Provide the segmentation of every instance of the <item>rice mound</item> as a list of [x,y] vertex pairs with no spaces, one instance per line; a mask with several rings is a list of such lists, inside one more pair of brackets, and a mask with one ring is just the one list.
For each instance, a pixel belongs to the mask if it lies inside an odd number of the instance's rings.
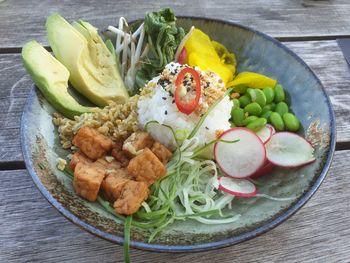
[[[151,121],[157,121],[159,124],[150,124],[147,130],[154,138],[173,150],[176,146],[174,137],[170,129],[160,125],[161,124],[167,125],[172,127],[176,134],[185,132],[189,134],[198,122],[202,114],[198,114],[194,113],[187,115],[179,111],[174,101],[173,94],[168,90],[173,90],[173,87],[169,89],[160,85],[159,77],[150,81],[148,85],[144,89],[153,91],[140,97],[137,105],[138,119],[139,124],[143,129],[147,123]],[[212,110],[205,119],[196,135],[200,141],[200,145],[206,144],[217,138],[217,134],[230,128],[230,124],[229,120],[231,116],[232,101],[230,101],[229,96],[225,96]],[[212,84],[219,85],[214,81],[209,81],[207,80],[212,89]],[[167,86],[173,85],[173,78]],[[208,73],[201,72],[202,76]],[[217,88],[222,89],[223,85]],[[202,97],[200,101],[204,101]],[[161,78],[165,76],[160,76]]]

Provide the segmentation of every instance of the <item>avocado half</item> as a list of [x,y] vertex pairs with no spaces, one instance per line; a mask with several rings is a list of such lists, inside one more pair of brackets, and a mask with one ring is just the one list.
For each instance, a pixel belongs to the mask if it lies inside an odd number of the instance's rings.
[[70,72],[70,82],[74,88],[98,106],[106,106],[111,101],[118,103],[124,103],[129,97],[123,81],[118,71],[115,57],[107,47],[99,35],[97,29],[90,24],[84,21],[74,22],[72,27],[63,17],[56,13],[48,17],[46,23],[46,28],[49,42],[55,56]]
[[30,41],[24,45],[21,52],[24,65],[27,71],[31,76],[37,86],[43,94],[45,98],[49,101],[54,108],[67,117],[73,119],[75,115],[80,115],[83,113],[93,111],[94,108],[82,106],[68,93],[68,87],[69,71],[41,45],[35,41]]

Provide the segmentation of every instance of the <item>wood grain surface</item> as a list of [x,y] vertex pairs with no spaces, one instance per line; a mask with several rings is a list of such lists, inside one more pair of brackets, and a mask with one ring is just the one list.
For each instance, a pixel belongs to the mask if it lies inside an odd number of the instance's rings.
[[350,195],[348,188],[350,181],[350,71],[335,40],[340,37],[350,37],[350,1],[346,0],[201,0],[154,1],[136,0],[120,0],[116,1],[100,0],[63,0],[59,1],[49,0],[38,1],[22,0],[0,0],[0,212],[0,263],[27,262],[122,262],[122,248],[92,235],[82,230],[68,221],[53,208],[38,191],[24,168],[19,136],[20,118],[27,95],[33,83],[23,68],[19,52],[25,42],[35,39],[47,45],[44,26],[46,17],[53,12],[58,12],[70,20],[83,18],[100,28],[115,24],[118,16],[125,16],[129,20],[142,17],[146,11],[168,6],[172,7],[178,15],[218,18],[236,22],[249,26],[278,38],[301,57],[314,71],[324,85],[331,99],[337,117],[337,148],[342,150],[337,151],[329,174],[317,193],[298,213],[276,228],[261,236],[241,244],[213,251],[185,254],[155,253],[133,249],[131,253],[132,262],[240,262],[308,262],[350,263]]
[[[201,262],[205,263],[220,262],[313,262],[344,263],[349,262],[350,241],[350,193],[348,189],[350,182],[350,151],[338,151],[335,156],[332,167],[326,179],[317,193],[299,212],[281,225],[265,234],[249,241],[229,247],[213,251],[185,254],[177,254],[148,252],[132,249],[131,256],[132,262]],[[34,185],[30,177],[25,170],[1,171],[0,176],[2,182],[0,186],[0,230],[0,262],[43,262],[47,263],[56,262],[122,262],[122,247],[101,239],[83,231],[60,215],[41,195]]]
[[99,28],[104,28],[110,24],[116,24],[117,18],[124,15],[129,20],[143,17],[146,11],[158,9],[162,7],[172,7],[177,15],[192,16],[204,16],[212,18],[219,18],[241,23],[276,37],[287,39],[297,39],[334,38],[338,36],[350,35],[349,26],[350,9],[348,0],[269,0],[216,0],[212,1],[192,0],[179,0],[175,1],[167,0],[160,1],[130,0],[109,1],[105,0],[96,1],[92,0],[80,0],[76,1],[66,0],[57,1],[47,0],[37,2],[25,0],[2,0],[0,4],[0,48],[19,48],[29,39],[36,39],[43,43],[47,43],[44,30],[45,20],[48,15],[54,12],[58,12],[68,19],[86,19]]

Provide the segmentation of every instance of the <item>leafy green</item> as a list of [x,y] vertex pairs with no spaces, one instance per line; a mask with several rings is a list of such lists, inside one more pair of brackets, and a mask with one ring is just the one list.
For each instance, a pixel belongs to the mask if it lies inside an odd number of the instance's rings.
[[136,74],[136,86],[138,90],[143,87],[146,83],[148,81],[160,73],[169,62],[173,61],[177,49],[182,39],[185,35],[184,28],[176,26],[176,18],[173,11],[169,8],[159,10],[159,12],[150,12],[146,14],[144,24],[147,43],[149,47],[149,51],[146,58],[144,59],[140,68]]

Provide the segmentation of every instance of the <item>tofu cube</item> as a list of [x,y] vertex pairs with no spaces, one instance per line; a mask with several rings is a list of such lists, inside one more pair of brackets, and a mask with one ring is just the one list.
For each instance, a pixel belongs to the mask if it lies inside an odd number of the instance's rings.
[[145,182],[149,185],[153,184],[155,181],[166,174],[166,168],[162,162],[158,158],[149,148],[145,148],[142,153],[131,159],[127,168],[128,172],[134,177],[136,181],[141,181]]
[[123,148],[122,148],[128,155],[131,158],[138,154],[140,150],[142,150],[147,147],[147,148],[151,148],[153,144],[154,140],[153,139],[150,135],[149,133],[142,131],[137,131],[132,134],[124,141]]
[[72,143],[77,147],[88,157],[93,160],[97,160],[97,159],[102,157],[106,152],[111,150],[113,146],[113,141],[104,135],[92,128],[84,127],[79,129],[79,130],[73,139]]
[[162,144],[158,142],[155,142],[152,147],[151,150],[165,166],[169,160],[170,160],[172,156],[172,152],[169,150]]
[[119,198],[121,194],[125,184],[133,178],[131,176],[126,169],[122,168],[117,170],[116,170],[108,174],[102,183],[101,188],[103,191],[103,193],[107,200],[111,201],[112,203],[117,199]]
[[76,166],[74,171],[74,175],[73,186],[76,193],[80,196],[91,202],[96,201],[97,196],[102,182],[105,176],[105,170],[100,166],[93,163],[88,163],[86,164],[79,162]]
[[73,154],[69,165],[74,172],[76,165],[80,162],[84,164],[93,162],[86,156],[86,155],[79,151]]
[[124,186],[120,196],[114,203],[113,205],[115,210],[118,214],[129,215],[133,214],[138,211],[141,206],[142,202],[146,200],[147,199],[149,194],[149,190],[147,184],[143,182],[138,182],[130,180]]
[[121,166],[126,168],[130,160],[129,155],[122,149],[123,143],[119,142],[118,142],[116,143],[115,143],[113,148],[111,154],[119,163],[120,161]]

